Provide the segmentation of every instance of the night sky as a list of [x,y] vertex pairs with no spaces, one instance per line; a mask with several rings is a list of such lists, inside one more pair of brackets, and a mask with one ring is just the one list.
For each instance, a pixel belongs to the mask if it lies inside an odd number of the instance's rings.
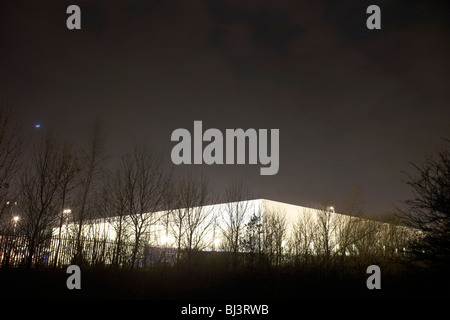
[[[170,140],[172,130],[184,127],[192,132],[194,120],[203,120],[203,129],[280,129],[280,170],[275,176],[260,176],[260,165],[183,165],[176,168],[177,173],[202,170],[209,178],[212,186],[219,192],[234,179],[242,179],[255,196],[306,206],[314,206],[324,201],[341,201],[349,188],[360,187],[367,213],[382,213],[412,195],[402,171],[411,171],[410,161],[418,161],[445,145],[443,138],[450,138],[450,68],[449,1],[348,1],[344,0],[322,1],[149,1],[92,1],[15,0],[0,2],[0,99],[14,106],[28,135],[37,135],[49,128],[57,130],[61,136],[81,143],[94,119],[100,119],[107,131],[107,151],[114,158],[136,145],[143,145],[162,151],[167,167],[172,167],[170,152],[175,143]],[[81,7],[81,30],[68,30],[66,9],[71,3]],[[381,30],[367,30],[367,8],[371,3],[381,7]]]

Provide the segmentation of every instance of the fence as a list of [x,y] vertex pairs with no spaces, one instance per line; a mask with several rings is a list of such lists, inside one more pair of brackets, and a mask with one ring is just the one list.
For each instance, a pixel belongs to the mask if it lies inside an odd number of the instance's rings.
[[[18,267],[25,266],[30,259],[33,266],[53,266],[58,267],[73,264],[79,264],[91,266],[104,266],[113,265],[119,267],[130,267],[133,249],[133,245],[129,243],[118,244],[108,239],[84,238],[76,239],[72,237],[59,237],[55,236],[47,239],[35,247],[34,252],[30,258],[30,246],[28,239],[24,236],[12,234],[0,235],[0,267]],[[134,267],[140,267],[153,266],[161,264],[166,265],[174,265],[176,257],[176,250],[172,248],[153,247],[145,245],[139,248],[136,260],[134,262]]]

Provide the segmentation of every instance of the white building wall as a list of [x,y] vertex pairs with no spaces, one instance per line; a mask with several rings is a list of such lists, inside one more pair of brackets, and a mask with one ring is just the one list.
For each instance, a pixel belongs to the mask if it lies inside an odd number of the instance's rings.
[[[238,203],[223,203],[192,208],[191,211],[201,210],[207,217],[203,223],[198,226],[197,236],[202,237],[204,243],[203,247],[207,249],[214,249],[226,242],[222,235],[222,230],[226,229],[226,223],[227,213]],[[167,217],[168,211],[160,211],[153,213],[148,213],[156,223],[150,223],[147,229],[143,232],[145,240],[152,246],[178,247],[175,234],[177,225],[169,218],[169,223],[167,223]],[[97,219],[82,225],[82,236],[88,238],[98,237],[112,241],[116,239],[119,226],[119,217],[111,217],[113,218]],[[263,207],[263,199],[244,201],[246,206],[246,212],[243,224],[247,224],[253,214],[261,214]],[[134,242],[133,222],[130,216],[122,218],[123,233],[121,237],[125,237],[129,242]],[[61,229],[61,233],[62,237],[73,236],[76,232],[78,225],[70,222],[68,225],[64,224]],[[59,236],[59,228],[53,228],[53,236]],[[183,214],[184,209],[174,209],[171,214],[178,210]]]
[[[324,243],[333,250],[337,250],[339,241],[338,236],[343,225],[354,219],[362,219],[344,215],[276,201],[263,199],[243,201],[247,209],[243,225],[248,223],[253,214],[260,215],[263,221],[268,215],[276,214],[284,217],[286,224],[286,232],[285,241],[286,245],[295,239],[296,228],[297,224],[309,224],[310,232],[314,234],[314,239],[310,242],[311,249],[315,250],[319,247],[323,247]],[[222,230],[226,229],[227,224],[228,212],[235,209],[238,203],[223,203],[193,208],[189,210],[201,210],[209,216],[198,229],[197,236],[201,236],[203,240],[200,248],[209,250],[222,248],[225,241]],[[143,240],[147,241],[149,246],[162,247],[177,247],[175,232],[176,226],[172,221],[167,222],[167,211],[160,211],[152,214],[152,219],[157,223],[151,223],[145,232]],[[94,220],[90,223],[83,225],[82,235],[87,238],[98,238],[112,241],[116,240],[119,221],[118,217]],[[128,216],[123,218],[122,223],[123,227],[122,239],[126,239],[130,243],[134,242],[132,219]],[[76,226],[72,224],[62,226],[62,236],[75,235]],[[60,234],[57,227],[53,232],[56,237]],[[328,226],[324,227],[325,219]],[[180,209],[182,214],[184,209]],[[327,234],[323,234],[326,230]]]

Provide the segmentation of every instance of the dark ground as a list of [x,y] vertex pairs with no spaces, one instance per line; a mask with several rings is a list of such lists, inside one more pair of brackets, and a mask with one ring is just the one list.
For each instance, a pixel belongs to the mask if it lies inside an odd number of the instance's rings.
[[66,286],[66,281],[69,276],[64,269],[34,269],[30,270],[18,269],[0,269],[0,287],[2,299],[133,299],[168,300],[237,300],[336,299],[392,300],[407,299],[450,299],[450,285],[445,274],[410,271],[393,274],[381,273],[381,290],[369,290],[366,286],[366,280],[371,275],[364,273],[354,273],[330,272],[326,274],[316,271],[296,271],[290,270],[255,272],[191,272],[172,269],[123,271],[81,269],[81,290],[69,290]]

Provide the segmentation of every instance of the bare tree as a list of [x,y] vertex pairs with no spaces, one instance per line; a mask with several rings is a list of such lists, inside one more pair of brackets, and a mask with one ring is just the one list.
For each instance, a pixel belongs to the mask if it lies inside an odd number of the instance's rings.
[[126,250],[125,250],[130,234],[130,222],[127,218],[128,211],[127,198],[127,185],[123,178],[124,175],[122,167],[118,167],[107,180],[107,184],[104,186],[105,190],[103,194],[107,197],[106,204],[111,214],[108,220],[114,231],[114,248],[112,256],[112,267],[119,267],[127,257],[125,256]]
[[362,266],[367,266],[368,263],[373,264],[378,261],[381,257],[383,253],[382,235],[383,224],[378,221],[371,219],[359,219],[355,225],[354,232],[354,249],[357,254],[357,259],[358,263]]
[[214,220],[211,209],[205,206],[211,203],[213,195],[208,185],[208,182],[202,174],[197,180],[192,175],[188,175],[176,182],[175,189],[175,204],[176,208],[172,218],[172,222],[173,234],[177,243],[177,263],[180,262],[181,249],[187,253],[188,263],[192,261],[193,254],[198,251],[204,248],[209,244],[206,238],[208,231]]
[[100,192],[96,194],[93,200],[96,216],[96,224],[91,225],[92,229],[89,233],[92,235],[94,245],[96,249],[93,253],[91,265],[95,266],[104,266],[107,261],[113,261],[113,253],[109,244],[114,241],[112,232],[116,230],[114,222],[116,212],[115,208],[116,200],[112,191],[113,187],[111,173],[107,171],[102,173]]
[[262,242],[263,228],[262,221],[262,217],[260,212],[254,212],[249,221],[245,226],[245,232],[243,241],[243,250],[249,253],[250,259],[249,266],[252,271],[254,269],[256,257],[260,257],[262,253],[262,249],[263,247]]
[[75,187],[75,177],[77,170],[77,158],[75,157],[72,145],[66,141],[61,148],[60,154],[59,154],[61,163],[59,168],[60,172],[58,173],[59,179],[59,184],[57,190],[58,195],[60,199],[59,224],[58,233],[58,242],[54,258],[54,267],[56,267],[58,263],[58,257],[61,245],[62,237],[62,227],[65,218],[66,220],[66,226],[68,221],[68,216],[71,211],[67,211],[66,206],[69,199],[70,203],[70,197]]
[[396,262],[404,260],[403,254],[406,254],[409,250],[410,241],[413,239],[420,239],[419,230],[407,226],[402,223],[402,220],[399,216],[400,213],[396,211],[390,211],[376,218],[383,222],[383,227],[380,231],[381,235],[381,241],[382,257],[387,261],[392,262]]
[[269,264],[278,267],[280,267],[282,263],[283,253],[283,248],[285,243],[286,229],[286,224],[285,213],[276,211],[272,209],[264,212],[263,221],[263,252]]
[[81,265],[83,260],[82,255],[83,248],[82,243],[82,236],[83,226],[89,218],[90,207],[92,204],[93,195],[96,190],[96,185],[98,176],[101,171],[105,158],[104,153],[105,139],[103,130],[100,123],[97,121],[92,126],[88,134],[88,146],[80,152],[79,161],[79,167],[80,169],[77,175],[78,197],[77,202],[78,206],[76,210],[72,210],[76,228],[75,232],[76,244],[76,252],[74,258],[74,262]]
[[[175,225],[178,220],[174,216],[179,212],[176,208],[176,189],[174,181],[172,178],[172,172],[171,174],[166,187],[163,196],[164,213],[160,217],[160,225],[161,227],[159,235],[161,238],[157,239],[160,244],[161,244],[163,249],[161,257],[161,260],[165,266],[167,259],[167,248],[172,247],[176,244],[171,241],[170,234],[175,234],[179,235],[182,231]],[[180,221],[184,220],[181,217]]]
[[337,244],[336,240],[337,225],[336,216],[334,210],[329,207],[327,207],[318,211],[318,218],[317,222],[318,224],[317,235],[315,243],[316,250],[318,254],[322,261],[322,265],[326,270],[330,266],[333,254],[333,250],[335,249]]
[[298,219],[293,225],[293,237],[291,240],[292,251],[294,255],[295,261],[302,264],[307,264],[311,258],[313,254],[315,254],[314,248],[314,244],[315,236],[317,232],[317,226],[314,217],[313,209],[304,209],[298,213]]
[[411,187],[413,192],[413,197],[405,202],[406,208],[401,209],[403,221],[409,226],[422,232],[422,236],[416,241],[412,242],[410,247],[412,251],[417,257],[439,265],[448,266],[450,263],[450,152],[448,148],[450,144],[450,140],[446,140],[447,147],[426,158],[423,162],[412,163],[414,170],[414,174],[407,174],[407,185]]
[[251,214],[252,214],[250,204],[247,200],[249,200],[250,196],[249,192],[244,186],[242,182],[233,182],[225,191],[225,209],[223,221],[224,223],[222,230],[223,235],[226,242],[225,246],[233,255],[232,265],[235,272],[237,268],[237,261],[238,253],[241,249],[243,244],[243,240],[245,233],[245,225]]
[[19,129],[17,118],[15,113],[11,106],[7,105],[2,105],[0,108],[0,225],[3,219],[6,219],[6,223],[9,224],[12,217],[3,217],[4,213],[9,210],[16,201],[19,192],[15,182],[16,182],[17,174],[20,167],[24,149],[23,135]]
[[142,242],[144,233],[149,232],[151,226],[154,225],[159,217],[155,216],[156,211],[161,210],[164,203],[164,198],[169,182],[169,177],[163,169],[161,163],[161,157],[144,149],[135,148],[133,152],[123,156],[121,165],[123,174],[120,178],[124,181],[126,204],[126,209],[132,225],[133,231],[134,242],[131,260],[131,268],[133,268]]
[[348,190],[343,202],[338,206],[339,210],[339,215],[335,215],[336,232],[335,236],[336,240],[336,245],[334,253],[334,256],[338,256],[342,266],[346,257],[352,255],[353,257],[356,253],[355,248],[356,243],[359,239],[356,235],[364,236],[364,233],[357,233],[356,230],[360,225],[361,219],[356,217],[363,215],[363,202],[361,194],[361,190],[357,187],[353,187]]
[[183,238],[186,231],[185,225],[186,223],[187,212],[182,206],[181,202],[178,198],[179,192],[181,189],[177,182],[177,184],[173,185],[171,189],[175,199],[171,198],[170,201],[171,205],[176,203],[175,208],[172,212],[171,217],[170,215],[171,221],[170,225],[171,227],[171,233],[173,234],[176,244],[175,244],[177,249],[176,256],[176,262],[178,266],[181,259],[181,254]]
[[35,146],[31,161],[26,167],[21,177],[21,190],[22,188],[20,203],[24,213],[24,217],[22,225],[28,241],[28,249],[27,266],[31,267],[36,250],[41,244],[51,236],[51,229],[57,220],[58,214],[61,208],[62,199],[59,193],[61,184],[64,179],[64,173],[67,165],[65,156],[61,156],[63,148],[56,138],[55,133],[48,133],[43,140]]

